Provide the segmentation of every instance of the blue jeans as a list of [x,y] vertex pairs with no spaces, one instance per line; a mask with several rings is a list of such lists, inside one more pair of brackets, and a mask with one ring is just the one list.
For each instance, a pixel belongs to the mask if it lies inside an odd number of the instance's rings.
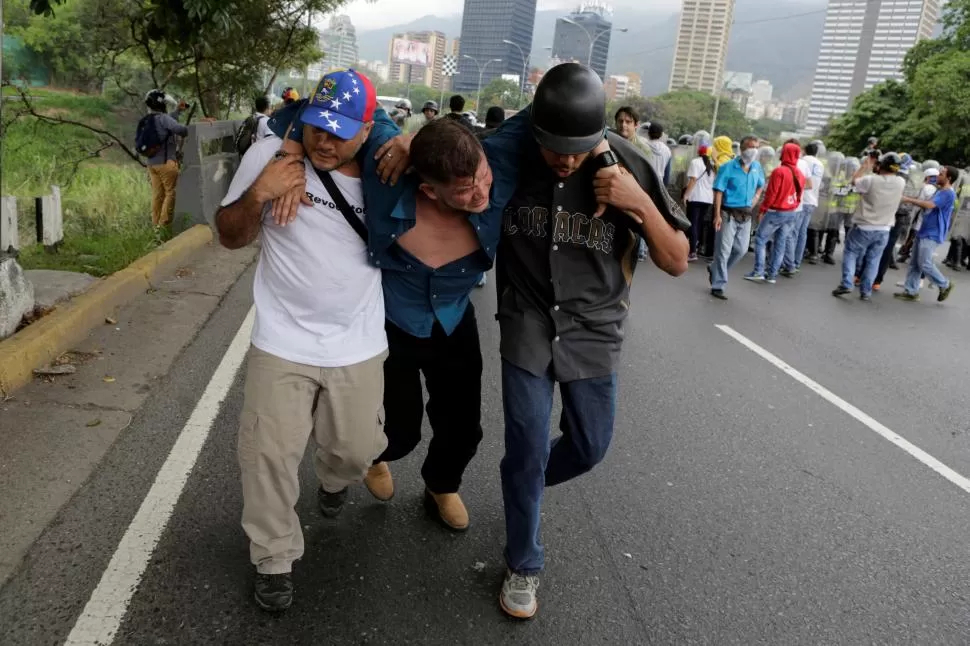
[[728,272],[747,252],[750,239],[751,225],[750,218],[742,223],[737,222],[726,212],[722,212],[722,226],[715,234],[714,257],[710,267],[711,271],[711,283],[712,289],[723,290],[728,281]]
[[922,273],[933,284],[942,290],[949,285],[949,280],[939,271],[933,260],[933,256],[940,243],[927,238],[917,238],[914,242],[908,271],[905,281],[905,292],[915,295],[919,293],[919,286]]
[[842,279],[841,286],[852,290],[854,276],[857,275],[857,266],[861,262],[860,283],[860,291],[863,296],[871,294],[874,281],[878,272],[880,259],[889,239],[889,230],[870,231],[855,227],[846,235],[842,267]]
[[555,381],[551,373],[538,377],[502,359],[503,402],[505,421],[505,455],[500,464],[507,537],[505,556],[509,569],[520,574],[536,574],[544,567],[544,549],[539,541],[540,513],[544,487],[562,483],[588,471],[605,456],[612,437],[616,403],[616,375],[559,383],[563,407],[560,423],[561,436],[550,442],[550,422]]
[[752,274],[765,275],[765,265],[766,245],[769,239],[773,241],[770,263],[768,267],[767,275],[770,279],[778,275],[786,250],[787,240],[790,236],[795,220],[795,214],[788,212],[768,211],[761,220],[755,235],[755,261]]
[[808,229],[813,213],[817,207],[814,205],[804,205],[803,203],[799,212],[795,213],[795,220],[792,232],[788,239],[783,266],[790,271],[799,268],[804,256],[807,240]]

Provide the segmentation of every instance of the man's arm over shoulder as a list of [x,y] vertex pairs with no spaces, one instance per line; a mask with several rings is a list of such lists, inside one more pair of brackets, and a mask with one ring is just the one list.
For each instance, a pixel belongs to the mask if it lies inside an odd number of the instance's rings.
[[261,227],[263,207],[268,198],[260,189],[253,189],[253,185],[280,146],[281,140],[272,137],[258,141],[251,145],[242,158],[227,193],[213,219],[221,244],[230,249],[240,248],[252,242],[257,236]]
[[536,150],[537,146],[532,135],[530,117],[531,103],[502,124],[481,141],[493,178],[489,207],[482,215],[486,217],[500,215],[515,193],[522,164],[522,159],[531,151]]

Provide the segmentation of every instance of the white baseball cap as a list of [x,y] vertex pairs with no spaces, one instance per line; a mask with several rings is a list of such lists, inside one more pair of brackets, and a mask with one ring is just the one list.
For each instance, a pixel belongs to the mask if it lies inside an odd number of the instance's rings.
[[933,168],[929,168],[923,171],[923,178],[934,177],[939,177],[940,173],[939,169]]

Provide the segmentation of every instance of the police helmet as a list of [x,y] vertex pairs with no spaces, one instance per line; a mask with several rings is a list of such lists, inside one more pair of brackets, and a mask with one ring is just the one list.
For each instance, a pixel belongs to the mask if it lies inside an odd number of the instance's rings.
[[166,95],[164,91],[157,89],[152,89],[145,95],[145,103],[151,110],[162,111],[166,110]]
[[431,110],[437,114],[439,111],[439,107],[436,101],[430,100],[425,102],[423,106],[422,111]]
[[566,155],[586,153],[595,148],[604,137],[606,126],[606,98],[602,82],[597,74],[587,66],[577,63],[563,63],[550,69],[538,84],[531,109],[531,120],[533,135],[541,146],[553,152]]
[[410,111],[412,110],[412,106],[411,102],[407,99],[400,99],[395,105],[396,108],[404,110]]

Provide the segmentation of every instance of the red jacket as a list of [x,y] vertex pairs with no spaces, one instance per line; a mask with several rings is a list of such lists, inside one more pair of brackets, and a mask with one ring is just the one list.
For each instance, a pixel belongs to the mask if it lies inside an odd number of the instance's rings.
[[788,143],[783,146],[781,156],[781,165],[772,172],[766,187],[760,208],[760,212],[774,211],[789,212],[797,210],[800,205],[802,193],[805,187],[805,178],[796,165],[800,155],[800,149],[798,145],[793,143]]

